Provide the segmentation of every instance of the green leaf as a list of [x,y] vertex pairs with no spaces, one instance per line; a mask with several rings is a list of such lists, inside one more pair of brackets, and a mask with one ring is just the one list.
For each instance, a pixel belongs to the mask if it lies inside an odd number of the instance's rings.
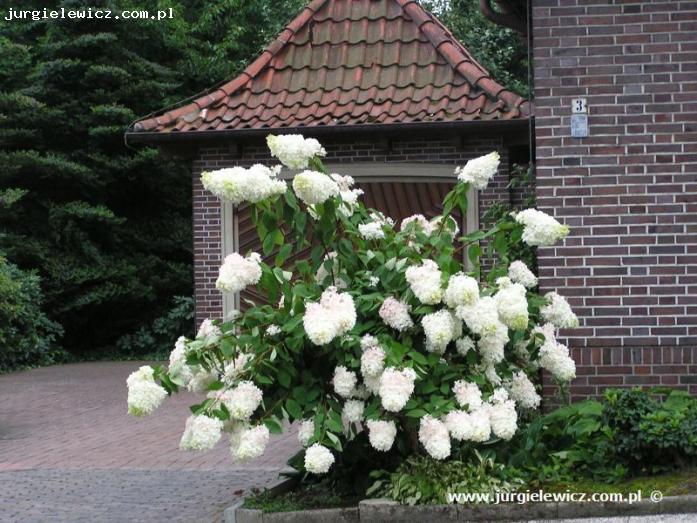
[[293,246],[292,244],[285,244],[280,248],[278,253],[275,259],[275,265],[280,268],[288,258],[292,252]]
[[302,418],[302,409],[300,405],[296,401],[292,399],[288,399],[285,404],[285,407],[289,415],[296,420]]
[[274,417],[264,419],[264,423],[271,433],[276,434],[280,434],[283,432],[282,427],[279,421]]
[[342,452],[343,448],[339,439],[336,435],[331,432],[327,432],[326,435],[327,437],[330,441],[332,445],[337,451]]
[[286,371],[282,369],[279,369],[277,376],[277,377],[279,384],[285,388],[287,388],[290,386],[291,378],[290,374]]

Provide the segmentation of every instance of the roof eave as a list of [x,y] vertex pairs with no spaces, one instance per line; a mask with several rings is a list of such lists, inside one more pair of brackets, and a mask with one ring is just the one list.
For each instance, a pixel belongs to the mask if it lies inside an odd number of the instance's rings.
[[420,130],[439,131],[465,131],[490,132],[511,131],[527,129],[533,117],[502,120],[482,120],[438,122],[422,122],[387,124],[363,124],[295,127],[231,129],[206,131],[172,132],[138,132],[130,131],[125,134],[126,144],[148,144],[217,141],[224,139],[232,140],[257,137],[272,134],[302,134],[306,136],[320,136],[355,133],[394,133]]

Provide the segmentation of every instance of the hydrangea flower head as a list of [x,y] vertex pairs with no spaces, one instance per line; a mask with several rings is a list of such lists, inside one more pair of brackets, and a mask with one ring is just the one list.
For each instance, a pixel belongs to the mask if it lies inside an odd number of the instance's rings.
[[335,459],[333,455],[329,449],[317,443],[315,443],[306,449],[304,463],[305,469],[309,472],[315,474],[323,474],[328,472]]
[[536,209],[528,209],[518,212],[515,216],[515,220],[524,225],[522,238],[524,242],[531,246],[548,246],[553,245],[567,236],[569,232],[569,226],[561,224],[552,217],[543,212]]
[[287,187],[285,181],[275,179],[279,169],[270,169],[262,165],[258,164],[249,168],[237,167],[227,168],[209,172],[203,172],[201,178],[203,187],[222,200],[237,205],[246,202],[255,203],[285,193]]
[[551,323],[558,328],[573,328],[578,326],[579,322],[577,317],[564,297],[555,292],[549,292],[544,297],[549,303],[540,310],[541,314],[544,321]]
[[368,431],[370,443],[373,448],[381,452],[386,452],[392,448],[397,432],[397,428],[394,421],[372,420],[368,420],[366,424]]
[[405,272],[405,277],[412,291],[419,301],[425,304],[436,304],[440,302],[443,296],[443,290],[441,287],[441,272],[436,262],[432,260],[423,260],[422,265],[409,267]]
[[385,323],[387,325],[401,332],[412,327],[414,325],[409,313],[409,307],[407,303],[390,296],[391,297],[386,298],[379,310],[379,316]]
[[225,258],[224,262],[219,271],[219,275],[216,284],[216,288],[224,292],[235,293],[239,292],[249,285],[253,285],[259,282],[262,274],[261,264],[261,257],[256,253],[249,254],[246,258],[237,253],[232,253]]
[[455,308],[460,305],[467,306],[473,305],[479,298],[479,286],[477,280],[462,273],[458,273],[450,277],[447,287],[444,294],[443,301],[449,308]]
[[338,184],[328,176],[320,172],[307,170],[295,176],[292,183],[293,189],[297,197],[302,201],[308,205],[314,205],[323,203],[330,198],[338,196],[340,192]]
[[516,260],[510,264],[508,271],[508,276],[512,282],[521,284],[525,287],[529,289],[536,287],[538,283],[538,279],[530,270],[525,263],[519,260]]
[[425,415],[420,420],[418,435],[419,440],[429,455],[435,459],[441,460],[446,458],[450,455],[451,449],[450,436],[447,428],[445,424],[439,420],[429,415]]
[[379,394],[383,408],[390,412],[399,412],[406,404],[414,390],[414,385],[416,378],[416,373],[410,368],[399,370],[393,367],[387,367],[381,375],[379,386]]
[[272,156],[278,158],[279,161],[289,168],[298,170],[307,168],[310,160],[314,157],[325,157],[326,151],[316,139],[310,138],[305,138],[299,134],[289,134],[287,135],[269,135],[267,138],[267,144]]
[[143,416],[152,413],[162,402],[167,395],[166,390],[154,381],[154,370],[149,366],[141,366],[138,370],[130,374],[127,379],[128,395],[128,413],[135,416]]
[[466,165],[462,167],[458,167],[455,172],[459,180],[470,184],[474,187],[480,190],[486,188],[490,180],[497,172],[500,162],[500,157],[499,153],[494,151],[488,154],[468,161]]
[[192,415],[187,419],[185,430],[180,442],[180,448],[183,450],[208,450],[214,447],[216,443],[220,440],[222,434],[223,422],[217,418],[213,418],[203,415]]

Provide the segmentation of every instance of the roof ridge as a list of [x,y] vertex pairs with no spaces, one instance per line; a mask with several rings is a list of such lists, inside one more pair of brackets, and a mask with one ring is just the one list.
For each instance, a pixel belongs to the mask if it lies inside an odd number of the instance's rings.
[[309,22],[315,13],[321,9],[328,0],[312,0],[279,34],[262,52],[259,56],[236,77],[219,85],[215,90],[190,102],[170,111],[160,112],[161,114],[137,122],[133,127],[134,131],[147,131],[159,126],[168,124],[174,120],[189,113],[203,109],[217,102],[225,96],[229,96],[257,76],[271,60],[297,32]]
[[[493,98],[500,98],[512,108],[519,108],[526,103],[526,99],[501,85],[492,78],[488,70],[481,65],[471,54],[467,48],[453,36],[451,32],[444,26],[440,20],[427,11],[415,0],[394,0],[411,17],[413,22],[417,24],[418,29],[427,37],[438,53],[442,55],[451,66],[475,86],[479,86]],[[423,27],[430,22],[449,38],[438,38],[438,34],[429,27]],[[470,63],[479,74],[466,65],[466,61]],[[457,54],[463,55],[465,59],[458,59]],[[448,50],[452,48],[454,52]]]

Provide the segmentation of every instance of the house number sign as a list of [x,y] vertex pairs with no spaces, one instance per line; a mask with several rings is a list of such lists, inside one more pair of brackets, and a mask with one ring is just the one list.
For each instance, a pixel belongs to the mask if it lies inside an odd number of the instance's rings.
[[571,136],[577,138],[583,138],[588,136],[588,115],[587,100],[583,98],[572,99],[571,130]]

